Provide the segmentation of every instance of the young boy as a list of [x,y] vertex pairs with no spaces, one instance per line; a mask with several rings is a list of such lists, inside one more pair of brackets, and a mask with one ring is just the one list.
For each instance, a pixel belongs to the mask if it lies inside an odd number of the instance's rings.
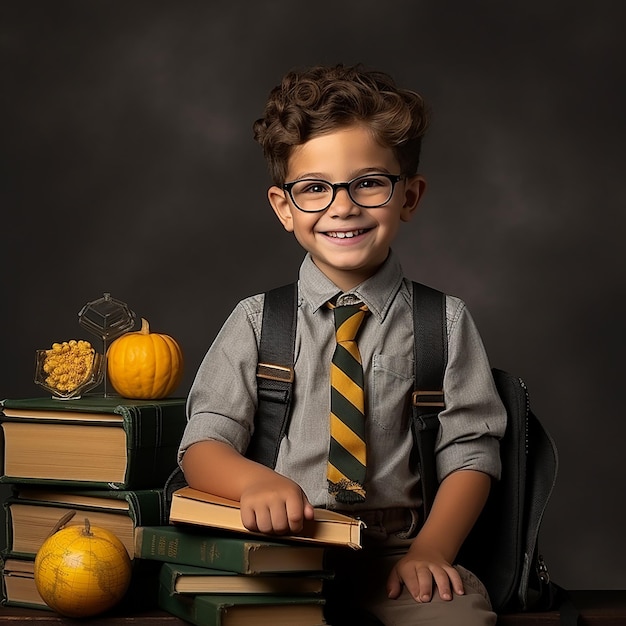
[[[500,477],[499,440],[504,433],[506,418],[481,340],[464,302],[446,296],[448,358],[444,387],[447,408],[441,413],[436,452],[440,487],[427,521],[419,520],[420,478],[412,464],[409,402],[413,383],[412,283],[405,277],[391,246],[399,227],[413,217],[426,185],[417,171],[421,142],[428,124],[427,110],[419,94],[398,88],[387,74],[341,65],[289,72],[271,92],[262,118],[254,124],[255,139],[263,146],[273,184],[268,192],[269,201],[284,229],[294,234],[306,253],[299,272],[294,394],[288,431],[282,440],[275,470],[251,461],[245,455],[254,430],[257,361],[264,295],[249,296],[237,305],[206,354],[187,399],[189,420],[180,448],[179,461],[190,486],[240,501],[242,521],[249,530],[279,535],[298,532],[315,507],[333,508],[366,521],[363,550],[336,553],[336,577],[328,597],[329,623],[366,624],[365,614],[384,624],[496,624],[485,587],[470,572],[454,564],[456,555],[486,502],[492,479]],[[356,341],[363,372],[365,424],[356,476],[339,474],[328,454],[339,436],[331,425],[331,363],[336,344],[334,317],[355,303],[363,309]]]

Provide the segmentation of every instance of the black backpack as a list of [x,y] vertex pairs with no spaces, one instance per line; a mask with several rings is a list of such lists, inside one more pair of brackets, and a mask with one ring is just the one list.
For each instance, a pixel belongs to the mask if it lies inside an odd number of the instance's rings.
[[[557,607],[560,588],[550,580],[548,569],[539,551],[538,538],[541,521],[556,480],[558,462],[556,444],[531,409],[526,386],[522,380],[499,369],[492,369],[494,380],[508,415],[507,429],[501,443],[502,479],[494,484],[483,512],[456,560],[475,573],[487,587],[495,611],[499,613],[549,609]],[[266,292],[265,297],[258,369],[258,405],[254,435],[246,456],[271,467],[275,466],[281,440],[288,426],[292,389],[297,306],[297,284],[292,283]],[[445,294],[419,283],[413,283],[414,336],[416,373],[412,402],[413,408],[412,429],[423,488],[424,516],[428,514],[438,487],[435,470],[434,451],[439,421],[438,416],[445,406],[443,379],[447,357],[447,333],[445,321]]]

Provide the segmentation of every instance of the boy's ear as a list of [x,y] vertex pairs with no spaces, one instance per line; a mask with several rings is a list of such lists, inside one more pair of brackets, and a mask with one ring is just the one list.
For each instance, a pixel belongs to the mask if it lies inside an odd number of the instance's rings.
[[409,177],[405,180],[404,197],[404,203],[402,208],[401,219],[404,221],[409,221],[415,212],[418,204],[426,188],[426,180],[420,175],[414,175],[416,176]]
[[292,208],[287,198],[286,192],[276,186],[271,186],[268,191],[268,199],[276,215],[287,232],[293,232]]

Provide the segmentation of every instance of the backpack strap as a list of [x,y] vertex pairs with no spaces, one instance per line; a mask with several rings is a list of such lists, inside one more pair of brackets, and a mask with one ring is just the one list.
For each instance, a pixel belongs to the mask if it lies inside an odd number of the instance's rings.
[[415,371],[414,391],[412,397],[412,430],[417,453],[423,496],[424,520],[428,514],[438,488],[435,459],[435,447],[439,424],[439,414],[445,407],[443,387],[444,374],[447,360],[446,298],[442,292],[417,282],[413,282],[414,357]]
[[[257,369],[258,405],[255,421],[255,429],[246,456],[269,467],[275,468],[279,447],[288,422],[293,378],[293,366],[295,342],[297,299],[297,283],[292,283],[269,291],[265,294],[263,320]],[[183,472],[177,464],[168,478],[164,487],[167,515],[165,520],[167,524],[173,491],[187,485]]]
[[265,294],[261,335],[259,349],[257,371],[258,405],[255,417],[255,429],[246,456],[271,468],[275,468],[280,444],[286,430],[289,417],[294,376],[294,361],[297,308],[297,282],[270,290]]

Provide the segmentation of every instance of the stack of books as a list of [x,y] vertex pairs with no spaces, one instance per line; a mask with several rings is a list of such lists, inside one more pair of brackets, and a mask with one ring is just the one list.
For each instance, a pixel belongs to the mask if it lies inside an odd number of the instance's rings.
[[324,624],[323,583],[333,575],[325,566],[326,550],[332,547],[360,549],[362,523],[350,517],[320,509],[315,511],[315,519],[307,522],[301,534],[277,538],[248,531],[242,524],[238,503],[184,486],[172,495],[168,525],[139,527],[135,529],[135,558],[161,562],[158,604],[164,610],[191,623],[225,626],[232,623],[239,625],[314,626]]
[[[106,528],[115,534],[125,546],[134,564],[130,595],[142,590],[141,597],[156,605],[158,570],[135,558],[135,527],[165,524],[167,513],[163,488],[169,475],[176,465],[177,450],[186,422],[185,399],[178,398],[150,401],[135,401],[113,396],[86,395],[79,399],[59,400],[50,398],[8,399],[0,402],[0,482],[10,486],[10,495],[3,500],[7,541],[2,553],[2,578],[0,602],[6,605],[48,609],[37,591],[34,580],[34,561],[37,551],[62,518],[73,512],[73,516],[65,525],[83,525],[86,516],[92,525]],[[149,583],[153,571],[154,593],[143,585]]]

